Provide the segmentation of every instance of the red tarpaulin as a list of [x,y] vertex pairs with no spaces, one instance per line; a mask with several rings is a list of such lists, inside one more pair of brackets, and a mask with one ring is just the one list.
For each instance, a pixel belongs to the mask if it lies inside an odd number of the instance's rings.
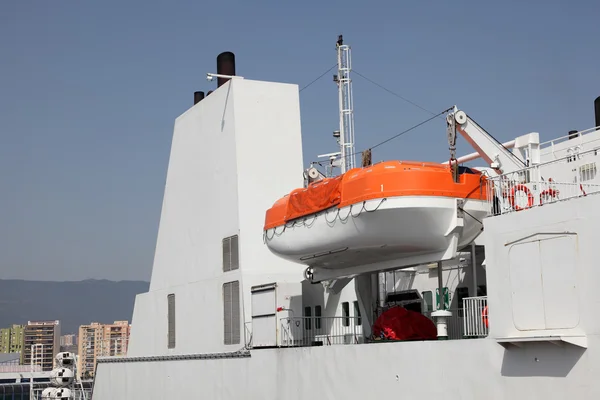
[[376,321],[372,330],[374,337],[380,337],[392,340],[424,340],[437,339],[437,330],[435,324],[427,317],[417,312],[411,311],[399,306],[390,309],[382,313]]
[[321,211],[339,204],[341,200],[341,190],[340,185],[343,175],[333,178],[328,178],[310,185],[307,189],[299,189],[291,193],[287,206],[286,221],[295,219]]

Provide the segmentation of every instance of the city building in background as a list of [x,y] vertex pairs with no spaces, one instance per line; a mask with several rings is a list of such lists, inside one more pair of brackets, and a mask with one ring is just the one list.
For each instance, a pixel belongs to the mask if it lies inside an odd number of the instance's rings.
[[63,352],[71,352],[78,355],[77,337],[79,337],[75,334],[65,334],[67,335],[62,335],[60,339],[60,351]]
[[43,371],[49,371],[53,369],[54,365],[54,359],[60,348],[60,321],[57,320],[53,321],[29,321],[25,327],[24,332],[24,342],[22,354],[22,363],[25,365],[40,365]]
[[22,353],[23,346],[24,342],[24,325],[16,325],[16,324],[9,327],[0,329],[0,353]]
[[60,346],[64,346],[68,347],[69,346],[73,346],[77,344],[77,335],[75,334],[65,334],[67,335],[62,335],[60,338]]
[[78,359],[77,372],[82,379],[93,378],[97,357],[121,356],[126,354],[131,326],[128,321],[116,321],[111,324],[103,324],[96,322],[86,325],[80,326],[78,340]]

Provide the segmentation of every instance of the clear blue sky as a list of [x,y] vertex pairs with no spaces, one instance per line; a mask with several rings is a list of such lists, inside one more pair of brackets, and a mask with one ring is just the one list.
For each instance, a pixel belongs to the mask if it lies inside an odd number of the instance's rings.
[[[262,1],[209,2],[197,1],[104,1],[90,2],[59,0],[54,1],[3,1],[0,5],[0,185],[0,278],[71,280],[94,278],[149,280],[152,265],[174,119],[192,105],[193,91],[211,89],[204,73],[214,71],[216,54],[227,49],[236,53],[238,74],[250,78],[307,84],[335,63],[335,40],[340,32],[352,47],[355,70],[436,113],[456,103],[502,142],[531,131],[539,131],[545,140],[594,125],[592,100],[600,95],[599,1],[391,1],[387,2],[331,1],[274,2]],[[362,150],[430,116],[426,113],[354,75],[354,85],[357,150]],[[300,94],[305,162],[311,161],[315,155],[336,150],[330,133],[337,128],[337,92],[330,73]],[[438,119],[373,151],[374,160],[391,159],[445,160],[448,156],[444,122]],[[459,154],[472,152],[459,138]]]

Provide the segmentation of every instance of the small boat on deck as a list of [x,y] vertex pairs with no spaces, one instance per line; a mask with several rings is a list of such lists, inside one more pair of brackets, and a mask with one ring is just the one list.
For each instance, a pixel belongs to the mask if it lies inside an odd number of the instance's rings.
[[[478,170],[459,166],[457,181],[453,177],[453,171],[449,164],[406,161],[389,161],[362,168],[356,168],[336,177],[323,179],[293,191],[276,202],[266,213],[264,229],[265,242],[271,252],[282,258],[311,267],[342,268],[385,262],[432,254],[438,255],[447,251],[452,240],[457,241],[454,245],[461,248],[471,243],[481,232],[483,228],[481,221],[490,210],[488,183],[486,176]],[[457,211],[464,213],[464,221],[457,230]]]

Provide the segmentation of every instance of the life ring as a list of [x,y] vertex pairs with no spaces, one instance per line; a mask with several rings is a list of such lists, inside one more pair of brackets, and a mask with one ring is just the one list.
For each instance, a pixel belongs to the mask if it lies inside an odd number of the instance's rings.
[[482,313],[482,321],[486,328],[489,328],[488,313],[488,306],[486,305],[483,310]]
[[540,193],[540,204],[544,204],[545,200],[548,199],[551,201],[558,198],[559,192],[558,190],[552,189],[548,189],[543,191]]
[[509,197],[509,202],[512,208],[516,210],[517,211],[524,209],[523,208],[515,204],[515,194],[517,191],[521,191],[527,194],[528,200],[528,207],[532,207],[534,204],[534,198],[530,191],[528,187],[522,184],[518,184],[511,189]]

